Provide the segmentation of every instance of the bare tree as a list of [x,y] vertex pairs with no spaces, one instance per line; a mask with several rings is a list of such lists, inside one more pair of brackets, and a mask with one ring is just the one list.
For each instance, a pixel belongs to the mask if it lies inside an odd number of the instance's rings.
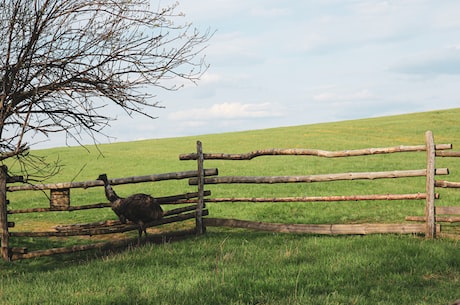
[[144,86],[151,85],[168,90],[178,90],[181,80],[197,81],[207,68],[201,53],[211,34],[207,31],[201,33],[186,22],[177,23],[182,14],[177,12],[177,3],[168,7],[151,9],[148,0],[0,0],[0,162],[13,157],[20,161],[23,170],[27,172],[27,166],[34,165],[39,171],[46,163],[39,159],[30,159],[30,139],[37,134],[48,137],[55,133],[65,133],[67,140],[71,139],[81,145],[81,134],[89,135],[97,144],[96,136],[103,135],[102,130],[114,119],[107,112],[105,107],[113,102],[131,115],[136,113],[153,118],[146,108],[159,107],[154,94],[145,93]]

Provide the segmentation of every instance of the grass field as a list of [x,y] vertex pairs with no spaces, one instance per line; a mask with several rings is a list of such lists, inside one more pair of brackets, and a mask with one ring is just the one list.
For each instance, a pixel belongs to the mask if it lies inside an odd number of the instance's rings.
[[[460,261],[458,240],[452,239],[427,240],[419,236],[380,235],[364,236],[331,236],[293,235],[210,228],[205,236],[159,245],[150,245],[115,253],[88,252],[4,263],[0,263],[0,304],[447,304],[460,297]],[[179,161],[178,155],[195,151],[196,140],[202,140],[205,152],[243,153],[263,148],[311,148],[334,150],[424,144],[424,131],[433,130],[436,143],[452,143],[457,151],[460,146],[459,109],[369,119],[211,135],[100,145],[100,152],[93,147],[57,148],[34,152],[52,159],[59,158],[64,165],[61,173],[47,182],[94,180],[102,172],[113,178],[190,170],[197,168],[195,161]],[[403,222],[406,215],[423,215],[424,201],[256,204],[208,204],[211,216],[286,223],[330,223]],[[402,153],[389,155],[332,159],[309,157],[263,157],[248,161],[205,161],[206,168],[219,167],[219,175],[293,175],[425,168],[425,153]],[[278,185],[229,185],[209,186],[215,197],[349,195],[355,194],[424,192],[424,178]],[[83,212],[22,214],[10,216],[18,224],[13,230],[48,229],[56,224],[89,222],[116,218],[110,208]],[[184,180],[115,187],[118,193],[124,195],[140,191],[162,196],[196,190]],[[15,192],[8,195],[11,202],[10,208],[45,207],[49,199],[41,192]],[[26,245],[31,249],[49,246],[88,242],[88,239],[39,239],[24,238],[10,240],[15,245]],[[72,205],[105,201],[102,187],[84,190],[72,190]],[[437,158],[437,167],[449,167],[451,174],[445,180],[460,181],[460,160]],[[459,205],[460,191],[441,189],[438,205]]]

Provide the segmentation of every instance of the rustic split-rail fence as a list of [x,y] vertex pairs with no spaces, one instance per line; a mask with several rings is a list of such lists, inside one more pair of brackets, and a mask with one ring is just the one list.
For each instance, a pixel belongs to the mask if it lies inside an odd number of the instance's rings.
[[375,194],[365,195],[296,197],[268,198],[256,198],[252,197],[240,198],[206,198],[202,202],[318,202],[374,200],[426,200],[425,216],[407,216],[405,220],[419,223],[410,223],[382,224],[378,223],[358,224],[284,224],[242,220],[205,217],[202,222],[202,226],[221,226],[280,232],[322,234],[357,234],[390,233],[410,234],[423,233],[428,238],[435,238],[440,229],[439,222],[460,222],[460,217],[451,215],[460,215],[460,206],[440,207],[435,207],[435,200],[440,197],[435,191],[435,187],[450,188],[460,188],[460,182],[451,182],[444,180],[435,180],[435,175],[449,175],[449,168],[435,168],[436,157],[460,157],[460,152],[452,151],[452,144],[435,144],[432,132],[428,130],[425,135],[425,145],[417,145],[409,146],[401,145],[392,147],[337,151],[329,151],[313,149],[277,149],[259,150],[243,154],[209,153],[202,153],[202,144],[197,142],[197,153],[179,155],[181,160],[198,160],[198,168],[204,168],[204,160],[250,160],[257,157],[278,155],[313,156],[328,158],[336,158],[426,151],[426,167],[421,169],[407,170],[397,170],[378,172],[354,172],[300,176],[229,176],[207,177],[202,176],[203,182],[196,178],[191,178],[189,183],[193,185],[198,184],[203,188],[206,184],[289,183],[303,183],[324,182],[346,180],[365,180],[417,177],[425,177],[425,193],[399,194]]
[[[106,249],[134,245],[134,239],[130,238],[118,239],[112,241],[40,250],[30,251],[24,247],[9,247],[9,237],[58,237],[81,236],[92,236],[119,233],[138,230],[138,225],[131,223],[123,224],[119,221],[112,220],[89,223],[62,225],[58,224],[48,231],[12,231],[8,229],[18,225],[8,221],[8,215],[27,213],[62,212],[68,212],[112,207],[108,202],[79,205],[70,205],[70,190],[74,188],[83,188],[104,187],[103,181],[97,180],[88,181],[31,185],[26,184],[9,186],[6,183],[20,181],[23,177],[8,177],[6,166],[1,166],[0,171],[0,201],[1,253],[3,260],[11,260],[74,252],[93,249]],[[196,218],[197,205],[200,200],[199,196],[203,198],[210,195],[209,191],[204,190],[199,193],[193,192],[163,197],[156,197],[157,202],[162,205],[180,205],[180,207],[169,209],[165,212],[163,218],[146,224],[146,227],[150,227],[183,221]],[[7,192],[16,192],[19,191],[49,191],[49,207],[18,209],[8,209],[9,201],[6,196]],[[116,185],[169,180],[180,180],[199,177],[198,170],[188,171],[110,179],[111,185]],[[149,240],[181,237],[195,233],[195,229],[172,232],[165,234],[149,236]],[[206,176],[218,174],[217,168],[203,170],[199,173]],[[207,215],[207,209],[200,209],[201,216]]]
[[[435,188],[460,188],[460,182],[451,182],[444,180],[436,180],[434,176],[450,174],[448,168],[435,168],[436,157],[460,157],[460,152],[452,151],[452,144],[435,144],[432,132],[428,130],[425,134],[425,144],[408,146],[404,145],[382,148],[373,148],[338,151],[329,151],[313,149],[275,149],[259,150],[243,154],[211,153],[203,153],[202,143],[198,140],[196,153],[183,154],[179,155],[179,160],[196,160],[198,170],[113,179],[109,180],[112,185],[148,182],[176,179],[188,179],[188,184],[197,187],[197,191],[188,193],[156,198],[160,204],[181,204],[178,208],[167,210],[163,219],[146,224],[151,227],[195,218],[195,227],[190,230],[171,232],[157,236],[161,238],[205,233],[206,227],[219,226],[280,232],[320,234],[370,234],[375,233],[424,234],[428,238],[435,238],[440,229],[440,222],[460,222],[460,206],[450,206],[436,207],[435,201],[440,196],[435,192]],[[9,237],[59,237],[121,233],[139,229],[135,224],[122,224],[118,221],[104,221],[93,223],[66,225],[58,225],[48,231],[9,231],[15,224],[8,221],[8,214],[60,211],[65,212],[110,207],[110,203],[99,203],[74,206],[70,206],[70,188],[80,188],[103,187],[103,182],[98,180],[82,182],[33,185],[18,185],[8,186],[8,183],[20,181],[20,177],[8,177],[6,167],[0,167],[0,206],[1,254],[4,260],[27,258],[53,254],[130,245],[134,239],[129,239],[41,250],[29,251],[23,247],[9,247]],[[425,200],[424,216],[407,216],[404,223],[387,224],[377,223],[355,224],[286,224],[213,217],[208,217],[207,203],[243,202],[313,202],[358,201],[365,200]],[[313,156],[325,158],[338,158],[384,154],[419,152],[426,151],[426,167],[421,169],[383,171],[377,172],[354,172],[297,176],[219,176],[217,168],[205,169],[204,164],[205,160],[250,160],[257,157],[278,155]],[[425,192],[421,193],[313,196],[271,197],[219,197],[204,189],[207,184],[263,184],[286,183],[310,183],[336,181],[406,178],[410,177],[425,177]],[[8,209],[7,192],[25,191],[29,190],[50,190],[50,206],[45,208]]]

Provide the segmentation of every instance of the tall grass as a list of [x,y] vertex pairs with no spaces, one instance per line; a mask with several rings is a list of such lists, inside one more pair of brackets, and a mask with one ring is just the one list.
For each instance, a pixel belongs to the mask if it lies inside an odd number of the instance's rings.
[[[159,245],[150,245],[117,253],[88,252],[4,263],[0,263],[0,303],[5,304],[377,304],[447,304],[460,296],[460,260],[457,241],[450,239],[427,240],[416,236],[385,235],[337,237],[275,234],[210,228],[205,236]],[[423,144],[425,130],[433,130],[436,143],[451,143],[458,149],[460,142],[458,120],[460,109],[442,111],[351,121],[202,136],[120,143],[99,146],[100,152],[92,147],[87,151],[81,147],[51,149],[35,152],[53,158],[59,158],[65,165],[61,174],[48,181],[53,182],[94,180],[103,171],[111,178],[190,170],[197,168],[195,161],[178,161],[178,154],[195,151],[195,140],[203,141],[205,152],[241,153],[264,148],[314,148],[332,150]],[[403,222],[406,215],[423,215],[424,201],[376,202],[293,203],[279,204],[207,204],[211,215],[253,220],[293,223]],[[338,159],[324,159],[312,157],[263,157],[248,161],[205,161],[206,168],[218,167],[220,175],[297,175],[354,171],[371,171],[425,168],[425,153],[402,153],[398,154]],[[216,197],[342,195],[396,192],[424,192],[424,178],[390,180],[270,185],[230,185],[208,186]],[[109,208],[82,212],[11,215],[10,219],[18,224],[14,230],[48,229],[56,223],[79,223],[116,218]],[[140,191],[162,196],[196,190],[184,181],[173,181],[115,187],[121,196]],[[9,192],[10,209],[48,205],[48,199],[40,192]],[[19,239],[11,238],[14,245],[25,245],[32,249],[88,242],[88,239]],[[102,187],[85,190],[72,190],[72,205],[105,201]],[[460,167],[456,159],[438,159],[436,167],[449,167],[451,173],[446,179],[460,182]],[[442,189],[438,204],[455,205],[460,199],[459,191]]]

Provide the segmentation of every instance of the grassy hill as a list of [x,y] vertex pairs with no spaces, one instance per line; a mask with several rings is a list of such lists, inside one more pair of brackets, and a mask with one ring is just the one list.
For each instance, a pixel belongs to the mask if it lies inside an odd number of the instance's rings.
[[[196,152],[196,140],[202,141],[204,152],[243,153],[259,149],[272,148],[312,148],[328,150],[339,150],[406,145],[424,144],[426,130],[433,130],[436,143],[452,143],[456,147],[460,147],[460,137],[458,120],[460,109],[455,109],[368,119],[231,133],[120,143],[99,146],[99,150],[94,148],[68,147],[51,149],[35,152],[52,160],[59,159],[64,166],[61,173],[49,180],[53,182],[80,181],[93,180],[101,173],[107,173],[110,178],[126,177],[197,169],[195,161],[179,161],[178,154]],[[299,175],[361,171],[377,171],[419,169],[425,168],[425,153],[416,153],[330,159],[300,156],[296,157],[289,156],[263,157],[248,161],[206,161],[204,165],[208,168],[218,167],[220,175]],[[264,221],[303,223],[391,222],[401,222],[407,214],[416,215],[423,213],[423,206],[413,201],[390,207],[387,202],[371,203],[372,209],[357,209],[354,202],[340,203],[340,210],[334,204],[322,205],[328,212],[318,214],[316,207],[311,204],[284,204],[280,213],[279,207],[271,204],[259,204],[255,207],[248,204],[210,205],[210,212],[222,216]],[[262,197],[279,196],[309,196],[402,193],[424,192],[424,178],[408,179],[307,184],[249,185],[230,185],[208,186],[214,197],[258,196]],[[126,195],[136,192],[145,192],[160,196],[164,196],[197,190],[185,181],[174,181],[145,184],[118,186],[119,194]],[[48,201],[46,195],[39,192],[11,193],[11,207],[18,208],[44,206]],[[102,188],[84,190],[72,189],[72,205],[100,202],[105,200]],[[113,213],[109,210],[68,215],[68,222],[114,218]],[[449,167],[452,172],[447,180],[460,181],[460,169],[454,159],[438,159],[437,167]],[[443,190],[447,200],[459,201],[455,191]],[[33,215],[28,214],[29,221]],[[449,204],[444,201],[438,204]]]
[[[460,261],[457,241],[449,239],[427,240],[420,237],[387,235],[336,237],[263,233],[211,228],[205,236],[161,245],[151,245],[119,253],[88,253],[44,258],[0,264],[0,302],[7,304],[61,304],[64,299],[67,304],[376,304],[445,304],[460,297]],[[195,161],[179,161],[178,154],[195,151],[196,140],[202,141],[205,152],[243,153],[263,148],[311,148],[334,150],[424,144],[425,130],[433,130],[436,143],[452,143],[457,151],[460,146],[460,108],[448,110],[339,122],[230,133],[101,145],[98,150],[93,147],[54,148],[34,152],[52,159],[59,158],[64,165],[61,173],[47,182],[57,182],[93,180],[102,172],[111,178],[190,170],[197,168]],[[403,222],[405,215],[423,215],[423,201],[400,201],[396,202],[251,204],[209,204],[210,215],[263,221],[299,223]],[[292,175],[425,168],[425,153],[398,154],[340,159],[323,159],[311,157],[263,157],[248,161],[206,161],[206,168],[219,167],[219,175]],[[425,191],[423,178],[376,181],[336,182],[314,184],[209,186],[214,196],[243,196],[336,195]],[[56,223],[72,223],[116,219],[110,209],[84,212],[12,215],[17,223],[17,230],[49,227]],[[117,186],[120,196],[140,191],[162,196],[196,190],[184,181]],[[48,198],[40,192],[16,192],[9,194],[10,208],[47,206]],[[72,205],[105,201],[102,188],[72,191]],[[436,167],[447,167],[452,171],[447,180],[460,181],[460,165],[456,159],[438,159]],[[459,190],[442,190],[439,204],[450,205],[460,200]],[[71,243],[75,240],[38,240],[24,239],[16,242],[42,247],[46,244]]]

